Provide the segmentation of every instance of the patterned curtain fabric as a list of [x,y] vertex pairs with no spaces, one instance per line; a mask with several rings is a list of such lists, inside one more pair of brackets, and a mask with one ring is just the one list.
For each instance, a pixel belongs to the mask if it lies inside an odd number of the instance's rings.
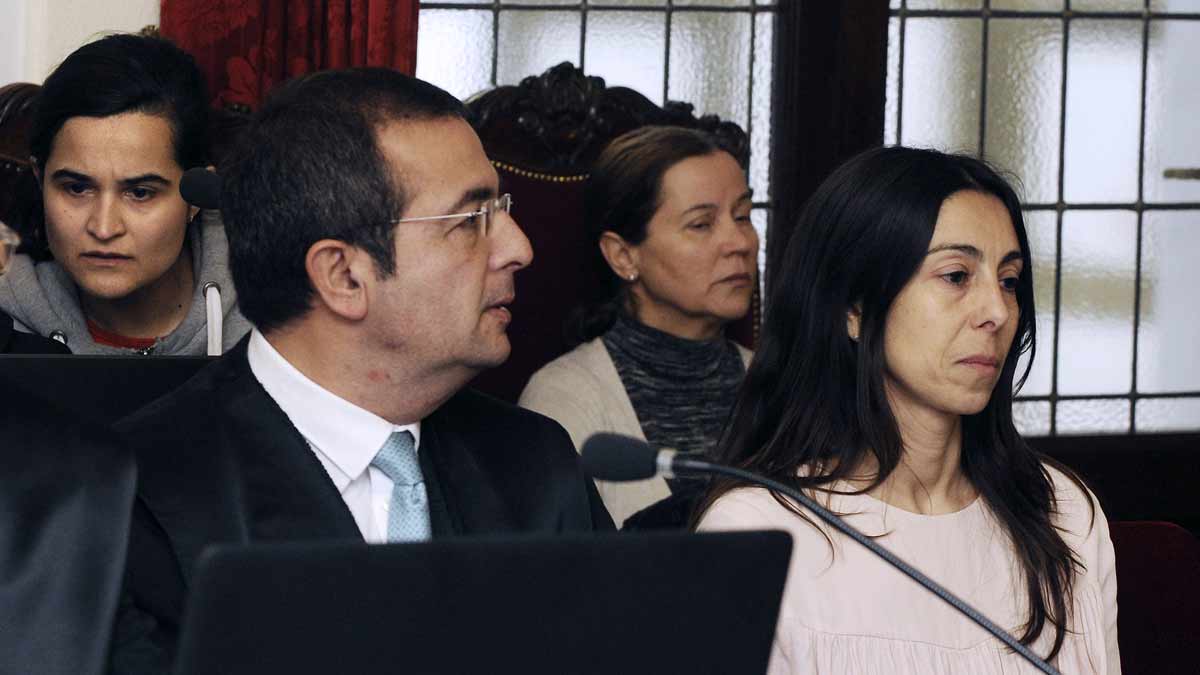
[[415,72],[419,0],[161,0],[160,33],[193,55],[207,77],[214,107],[244,111],[255,109],[274,85],[292,77],[317,70],[358,66],[384,66],[410,74]]

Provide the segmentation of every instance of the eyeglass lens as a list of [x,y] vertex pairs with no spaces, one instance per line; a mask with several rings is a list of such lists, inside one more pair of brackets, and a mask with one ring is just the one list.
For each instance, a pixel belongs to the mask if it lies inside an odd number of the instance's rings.
[[498,212],[510,213],[513,201],[511,194],[507,193],[497,198],[489,201],[485,203],[483,211],[483,232],[484,236],[488,236],[494,222],[494,216]]

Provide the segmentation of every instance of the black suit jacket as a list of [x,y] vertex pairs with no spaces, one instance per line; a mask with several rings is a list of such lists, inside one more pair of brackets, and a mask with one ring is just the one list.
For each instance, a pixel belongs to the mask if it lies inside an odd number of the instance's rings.
[[104,673],[114,617],[118,608],[135,485],[135,469],[132,455],[118,445],[114,436],[105,429],[86,425],[40,401],[4,376],[0,376],[0,674],[86,675]]
[[[201,552],[210,544],[323,539],[362,540],[355,521],[313,451],[249,370],[245,340],[176,391],[118,424],[118,429],[137,455],[140,475],[128,556],[127,590],[115,640],[113,663],[115,672],[162,672],[174,651],[184,599]],[[613,525],[590,480],[583,475],[567,432],[549,419],[466,389],[422,421],[420,458],[429,496],[433,536],[607,530]]]

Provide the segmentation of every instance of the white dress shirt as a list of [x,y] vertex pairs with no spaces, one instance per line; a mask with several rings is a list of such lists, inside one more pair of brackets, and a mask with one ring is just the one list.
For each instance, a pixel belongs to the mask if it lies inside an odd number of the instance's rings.
[[341,495],[365,540],[372,543],[387,542],[388,518],[393,482],[371,463],[390,435],[398,431],[408,431],[413,435],[415,448],[420,449],[420,422],[403,425],[396,425],[335,395],[309,379],[278,353],[258,330],[254,329],[249,340],[247,356],[252,373],[305,439]]

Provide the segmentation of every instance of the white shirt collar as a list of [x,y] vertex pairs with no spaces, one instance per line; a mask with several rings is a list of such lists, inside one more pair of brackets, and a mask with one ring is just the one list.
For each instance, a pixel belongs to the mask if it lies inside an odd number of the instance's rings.
[[247,355],[251,371],[269,395],[280,407],[300,433],[320,456],[339,492],[344,491],[349,484],[364,473],[391,433],[398,431],[409,431],[413,435],[416,447],[420,448],[420,422],[404,425],[395,425],[369,411],[359,407],[325,389],[299,371],[279,353],[258,330],[254,328],[249,341]]

